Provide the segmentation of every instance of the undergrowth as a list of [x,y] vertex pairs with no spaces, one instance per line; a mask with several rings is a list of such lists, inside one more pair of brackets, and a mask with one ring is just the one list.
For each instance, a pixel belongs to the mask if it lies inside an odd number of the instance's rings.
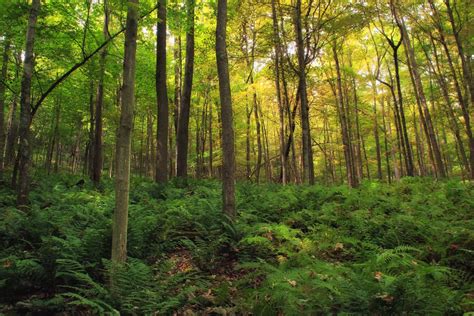
[[[391,185],[366,181],[357,190],[344,187],[259,185],[240,182],[237,189],[238,217],[234,223],[220,213],[220,182],[207,180],[190,180],[187,186],[172,182],[167,185],[158,185],[143,179],[133,179],[129,213],[128,264],[118,269],[110,265],[111,221],[114,206],[113,183],[105,182],[101,190],[94,189],[90,183],[76,185],[77,177],[61,175],[38,177],[33,186],[31,210],[24,212],[14,208],[14,193],[8,188],[0,189],[0,313],[146,314],[203,313],[218,315],[241,314],[269,315],[362,314],[387,314],[460,315],[474,310],[474,220],[474,186],[455,180],[439,182],[428,179],[405,179]],[[109,281],[113,272],[114,282]]]

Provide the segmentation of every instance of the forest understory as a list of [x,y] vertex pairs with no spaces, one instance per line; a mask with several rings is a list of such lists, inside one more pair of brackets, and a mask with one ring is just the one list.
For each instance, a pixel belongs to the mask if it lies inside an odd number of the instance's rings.
[[164,186],[142,178],[133,178],[131,185],[127,264],[114,272],[116,277],[113,286],[109,284],[111,231],[114,196],[112,181],[106,180],[98,191],[92,183],[71,175],[47,175],[38,173],[32,183],[31,208],[26,212],[15,208],[15,193],[6,187],[0,190],[0,274],[1,312],[7,315],[24,314],[101,314],[110,312],[123,314],[240,315],[390,314],[459,315],[473,311],[474,215],[473,184],[459,180],[435,181],[430,178],[407,178],[390,185],[373,181],[363,182],[357,190],[344,186],[308,186],[238,183],[236,194],[238,215],[233,223],[222,213],[220,182],[213,180],[189,180],[187,185],[174,180]]
[[0,0],[0,316],[7,315],[304,315],[474,315],[474,6],[471,0]]

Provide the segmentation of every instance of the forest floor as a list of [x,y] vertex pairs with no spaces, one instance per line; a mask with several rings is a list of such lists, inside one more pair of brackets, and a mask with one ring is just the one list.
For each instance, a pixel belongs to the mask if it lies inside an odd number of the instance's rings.
[[111,222],[114,204],[113,182],[105,182],[99,191],[90,184],[77,185],[77,175],[36,176],[33,186],[31,211],[23,212],[14,207],[14,192],[7,188],[0,188],[0,313],[100,314],[109,312],[127,314],[201,314],[305,315],[349,313],[384,315],[390,314],[459,315],[474,310],[474,185],[456,180],[438,182],[431,179],[405,179],[391,185],[365,181],[357,190],[342,186],[304,186],[239,183],[237,189],[238,216],[233,224],[220,213],[221,190],[219,181],[191,180],[185,188],[173,182],[161,186],[139,177],[132,180],[130,201],[128,247],[129,257],[127,266],[114,271],[114,286],[109,283],[110,266]]

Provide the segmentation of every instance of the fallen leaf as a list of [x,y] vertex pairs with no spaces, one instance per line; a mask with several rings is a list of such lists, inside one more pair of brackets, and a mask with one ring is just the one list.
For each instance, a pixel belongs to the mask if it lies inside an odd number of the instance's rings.
[[287,281],[292,287],[296,287],[297,283],[295,280],[287,280]]
[[376,280],[381,281],[383,275],[382,272],[378,271],[376,273],[375,271],[374,277]]

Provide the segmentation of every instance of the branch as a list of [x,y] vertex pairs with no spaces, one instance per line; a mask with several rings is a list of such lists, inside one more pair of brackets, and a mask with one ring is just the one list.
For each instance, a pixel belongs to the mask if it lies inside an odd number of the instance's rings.
[[[32,109],[31,116],[33,118],[38,109],[49,94],[66,79],[76,70],[82,66],[95,55],[100,51],[114,39],[124,32],[127,29],[124,27],[116,33],[110,37],[105,41],[91,53],[87,55],[79,62],[74,65],[66,72],[53,82],[47,90],[41,95],[39,99],[35,104]],[[156,10],[157,6],[154,7],[154,8],[145,14],[138,19],[141,20]]]
[[0,80],[0,84],[1,84],[9,90],[14,94],[16,94],[14,95],[18,94],[14,89],[9,86],[5,80],[1,79]]

